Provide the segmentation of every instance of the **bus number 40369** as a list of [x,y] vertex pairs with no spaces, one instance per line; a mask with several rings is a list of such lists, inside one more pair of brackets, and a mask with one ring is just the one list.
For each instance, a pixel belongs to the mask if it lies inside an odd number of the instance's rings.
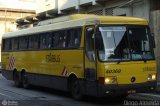
[[114,69],[112,70],[107,70],[106,73],[121,73],[121,69]]

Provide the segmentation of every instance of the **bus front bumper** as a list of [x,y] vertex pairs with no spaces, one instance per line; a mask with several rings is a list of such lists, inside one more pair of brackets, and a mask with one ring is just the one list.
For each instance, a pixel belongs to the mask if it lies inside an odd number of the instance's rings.
[[157,82],[155,81],[151,82],[149,82],[137,84],[133,84],[117,85],[103,85],[99,84],[99,85],[98,89],[99,87],[98,93],[100,97],[106,96],[109,95],[127,95],[135,93],[150,93],[155,91],[157,84]]

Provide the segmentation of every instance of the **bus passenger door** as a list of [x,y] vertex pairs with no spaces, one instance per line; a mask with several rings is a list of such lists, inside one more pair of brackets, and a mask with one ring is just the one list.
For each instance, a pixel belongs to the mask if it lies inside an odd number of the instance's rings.
[[96,61],[95,48],[94,44],[95,46],[95,33],[94,35],[95,30],[95,26],[86,26],[85,29],[85,61],[84,59],[85,63],[85,73],[84,71],[85,76],[84,74],[85,80],[85,88],[86,94],[93,95],[97,95],[96,79],[97,78],[96,75]]

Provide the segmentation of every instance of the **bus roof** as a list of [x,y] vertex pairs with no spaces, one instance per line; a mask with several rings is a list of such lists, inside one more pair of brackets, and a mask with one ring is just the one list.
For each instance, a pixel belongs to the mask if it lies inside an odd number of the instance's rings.
[[148,25],[148,23],[145,19],[129,17],[117,16],[99,16],[95,15],[81,14],[75,14],[73,15],[65,16],[53,19],[50,19],[45,21],[39,22],[38,26],[31,28],[24,29],[13,32],[11,32],[3,34],[3,39],[13,37],[28,35],[39,33],[47,32],[49,31],[60,30],[60,29],[76,27],[85,25],[102,24],[107,24],[114,25],[123,24],[144,25]]

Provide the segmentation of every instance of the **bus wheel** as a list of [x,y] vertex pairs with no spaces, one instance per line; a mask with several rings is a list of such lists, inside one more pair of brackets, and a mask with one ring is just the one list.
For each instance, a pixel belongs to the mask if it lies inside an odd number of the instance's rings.
[[14,83],[15,86],[19,88],[23,85],[22,84],[18,74],[19,73],[15,71],[13,75]]
[[78,79],[74,78],[73,80],[72,78],[71,87],[71,94],[73,98],[77,100],[81,100],[82,98],[82,93],[80,87],[80,85]]
[[22,75],[22,82],[23,88],[28,89],[29,87],[28,79],[26,73],[25,75],[25,71]]

